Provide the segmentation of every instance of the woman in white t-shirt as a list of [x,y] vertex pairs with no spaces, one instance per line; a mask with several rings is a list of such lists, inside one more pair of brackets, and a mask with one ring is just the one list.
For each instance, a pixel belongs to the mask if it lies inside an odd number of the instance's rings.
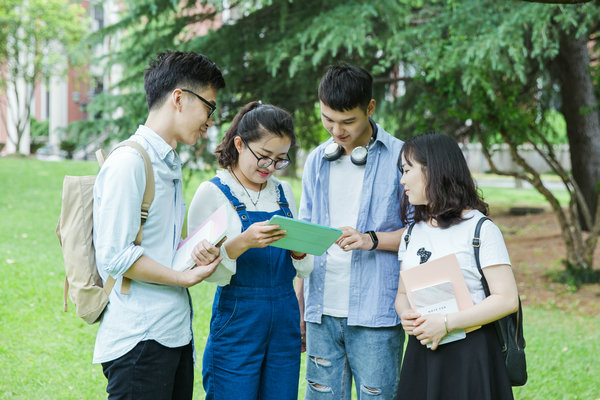
[[[513,399],[512,390],[494,327],[490,323],[518,310],[518,293],[507,250],[500,229],[490,221],[484,222],[481,229],[480,261],[491,293],[489,297],[485,296],[476,264],[472,242],[477,221],[488,213],[488,206],[479,196],[464,157],[456,141],[447,135],[436,133],[429,133],[412,138],[403,145],[399,162],[403,174],[401,180],[409,201],[414,207],[414,215],[406,205],[400,215],[406,224],[411,216],[415,223],[408,242],[402,240],[399,251],[401,270],[407,270],[428,261],[452,254],[456,255],[474,305],[469,309],[448,314],[435,314],[421,315],[411,308],[401,278],[395,306],[409,339],[401,370],[398,399]],[[437,346],[450,331],[476,327],[482,327],[466,334],[466,338]]]

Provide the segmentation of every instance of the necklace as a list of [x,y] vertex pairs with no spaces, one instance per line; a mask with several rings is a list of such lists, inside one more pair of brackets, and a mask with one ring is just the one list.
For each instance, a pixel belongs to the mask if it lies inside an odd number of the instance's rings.
[[250,200],[250,201],[254,206],[256,209],[259,200],[262,189],[263,184],[261,183],[259,187],[258,195],[256,201],[253,201],[248,191],[238,178],[234,172],[233,169],[230,169],[230,170],[232,174],[235,178],[236,180],[242,187]]

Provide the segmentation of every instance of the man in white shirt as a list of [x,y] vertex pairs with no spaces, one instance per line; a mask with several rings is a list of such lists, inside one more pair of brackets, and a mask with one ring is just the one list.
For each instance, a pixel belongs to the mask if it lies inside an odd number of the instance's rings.
[[302,182],[303,188],[298,219],[342,229],[343,235],[325,254],[314,258],[314,268],[309,278],[297,280],[296,291],[305,311],[307,364],[307,387],[305,399],[350,399],[353,379],[360,398],[374,396],[380,399],[394,399],[396,392],[404,338],[404,333],[394,306],[399,274],[399,265],[396,254],[403,226],[399,217],[403,189],[397,164],[402,144],[371,119],[375,109],[375,101],[372,97],[372,78],[366,70],[349,65],[332,66],[322,78],[319,88],[321,119],[324,127],[332,136],[310,153],[305,164]]
[[[98,175],[94,189],[93,234],[98,271],[104,282],[111,275],[116,281],[99,326],[94,353],[94,363],[102,363],[103,371],[108,380],[107,391],[110,399],[191,399],[193,390],[193,341],[191,300],[187,288],[200,282],[212,273],[221,260],[219,249],[205,241],[194,248],[192,257],[198,266],[184,272],[173,271],[171,265],[175,251],[181,240],[181,231],[185,215],[182,187],[181,161],[175,149],[180,142],[192,146],[211,126],[218,90],[226,86],[221,73],[215,64],[205,56],[191,52],[166,52],[158,55],[146,69],[144,83],[149,112],[147,120],[130,139],[139,143],[147,152],[152,164],[155,183],[155,195],[143,228],[143,239],[139,246],[134,241],[140,226],[140,207],[146,183],[144,163],[141,154],[129,147],[118,147],[107,159]],[[123,278],[130,283],[129,293],[124,289]]]

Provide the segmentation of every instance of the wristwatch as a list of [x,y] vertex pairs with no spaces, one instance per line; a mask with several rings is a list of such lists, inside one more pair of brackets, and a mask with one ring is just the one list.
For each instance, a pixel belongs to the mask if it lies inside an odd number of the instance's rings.
[[378,239],[375,232],[371,230],[369,231],[365,232],[369,234],[373,242],[373,245],[370,251],[376,249],[378,245]]

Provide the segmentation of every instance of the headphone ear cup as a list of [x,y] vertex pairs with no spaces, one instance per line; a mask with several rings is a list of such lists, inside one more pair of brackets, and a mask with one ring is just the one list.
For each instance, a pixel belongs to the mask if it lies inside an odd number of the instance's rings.
[[356,165],[362,165],[366,164],[368,152],[367,148],[363,146],[359,146],[359,147],[354,148],[352,152],[351,153],[351,162]]
[[325,147],[324,153],[326,160],[330,161],[334,161],[340,158],[344,151],[343,147],[334,142],[331,143]]

